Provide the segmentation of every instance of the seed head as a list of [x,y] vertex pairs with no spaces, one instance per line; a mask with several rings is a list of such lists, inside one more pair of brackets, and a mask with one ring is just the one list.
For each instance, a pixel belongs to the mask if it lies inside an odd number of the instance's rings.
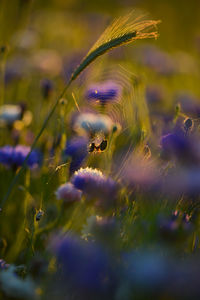
[[184,127],[186,131],[191,130],[193,127],[193,120],[190,118],[186,118],[188,119],[185,119],[184,123]]

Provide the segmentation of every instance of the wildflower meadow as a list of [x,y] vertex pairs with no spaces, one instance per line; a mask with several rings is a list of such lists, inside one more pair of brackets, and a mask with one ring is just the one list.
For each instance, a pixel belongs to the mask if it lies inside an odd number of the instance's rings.
[[123,0],[96,1],[70,0],[0,0],[0,253],[0,300],[41,300],[152,300],[200,299],[200,83],[200,3],[196,0]]

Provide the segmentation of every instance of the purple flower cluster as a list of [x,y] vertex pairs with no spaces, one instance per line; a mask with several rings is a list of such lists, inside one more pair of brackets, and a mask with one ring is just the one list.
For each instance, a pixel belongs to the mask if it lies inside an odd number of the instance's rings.
[[84,241],[75,236],[71,235],[67,235],[63,237],[55,237],[52,241],[52,247],[57,256],[59,264],[62,266],[63,274],[63,278],[60,279],[66,282],[64,286],[70,287],[80,293],[79,299],[105,299],[109,299],[109,295],[112,299],[113,288],[115,284],[116,277],[113,271],[112,261],[103,248],[99,247],[97,244]]
[[72,174],[81,167],[81,166],[88,154],[88,139],[84,137],[78,137],[80,136],[72,138],[68,141],[67,142],[65,151],[64,149],[64,154],[67,160],[69,157],[71,160],[69,171],[70,171],[70,175]]
[[100,84],[94,84],[89,87],[85,95],[87,100],[92,103],[98,103],[104,105],[110,103],[116,102],[120,99],[121,93],[121,87],[114,82],[110,81],[105,82]]
[[175,131],[166,135],[162,136],[160,144],[161,144],[162,152],[163,157],[168,158],[174,158],[178,161],[184,165],[187,164],[199,164],[199,155],[197,150],[198,146],[194,139],[184,134],[184,132],[179,130],[175,130]]
[[61,199],[66,203],[70,203],[80,201],[81,199],[82,192],[74,187],[74,185],[70,183],[65,183],[67,184],[63,184],[57,189],[56,194],[58,200],[62,200]]
[[97,200],[96,205],[103,209],[112,207],[115,203],[118,189],[117,183],[112,179],[103,175],[101,171],[96,169],[88,168],[88,167],[84,169],[82,168],[75,172],[71,179],[71,182],[61,185],[56,192],[57,199],[62,199],[66,203],[70,203],[82,200],[81,199],[82,193],[90,200],[92,199]]
[[[0,163],[6,166],[11,167],[17,167],[22,166],[23,163],[30,151],[30,146],[18,145],[14,147],[12,146],[7,145],[0,148]],[[33,150],[29,157],[27,161],[27,166],[32,169],[33,168],[37,167],[41,164],[42,158],[42,157],[41,153],[37,150]]]
[[90,197],[101,199],[109,198],[109,199],[113,198],[113,200],[116,196],[117,190],[117,186],[116,182],[109,177],[107,177],[99,170],[90,168],[86,167],[88,168],[82,168],[74,173],[73,177],[72,177],[71,181],[77,189],[83,190],[83,194],[84,193]]

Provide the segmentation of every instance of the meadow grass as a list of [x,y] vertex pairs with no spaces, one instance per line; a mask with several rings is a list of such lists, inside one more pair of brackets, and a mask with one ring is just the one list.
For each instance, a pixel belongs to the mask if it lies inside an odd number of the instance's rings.
[[[103,33],[87,54],[89,30],[95,40],[99,24],[104,22],[106,15],[81,17],[74,25],[71,18],[60,11],[37,9],[28,1],[18,6],[20,21],[16,27],[17,14],[13,6],[3,1],[2,6],[14,20],[7,28],[8,21],[2,15],[0,24],[5,26],[5,32],[2,31],[0,55],[0,97],[1,101],[0,120],[1,143],[0,148],[1,225],[0,230],[0,295],[2,299],[134,299],[199,299],[199,189],[200,170],[199,141],[199,86],[198,53],[167,51],[158,46],[157,26],[160,22],[146,19],[138,12],[117,18]],[[129,47],[119,47],[129,43]],[[86,45],[82,45],[85,37]]]

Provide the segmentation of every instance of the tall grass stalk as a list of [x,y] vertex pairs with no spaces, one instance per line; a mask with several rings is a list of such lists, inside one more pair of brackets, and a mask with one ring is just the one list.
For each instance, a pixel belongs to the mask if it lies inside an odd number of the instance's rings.
[[91,63],[98,57],[111,50],[112,49],[122,45],[127,44],[139,39],[150,38],[157,38],[158,36],[157,31],[152,31],[160,21],[147,20],[143,20],[143,16],[140,16],[134,19],[132,14],[128,14],[115,20],[104,32],[90,50],[81,63],[76,69],[72,75],[68,83],[65,87],[63,91],[57,99],[55,103],[48,114],[42,126],[31,147],[31,149],[22,166],[11,182],[7,192],[4,197],[1,203],[1,209],[9,197],[14,187],[25,168],[28,159],[32,151],[35,147],[37,143],[48,123],[55,111],[60,101],[64,96],[68,88],[71,84],[85,69]]

